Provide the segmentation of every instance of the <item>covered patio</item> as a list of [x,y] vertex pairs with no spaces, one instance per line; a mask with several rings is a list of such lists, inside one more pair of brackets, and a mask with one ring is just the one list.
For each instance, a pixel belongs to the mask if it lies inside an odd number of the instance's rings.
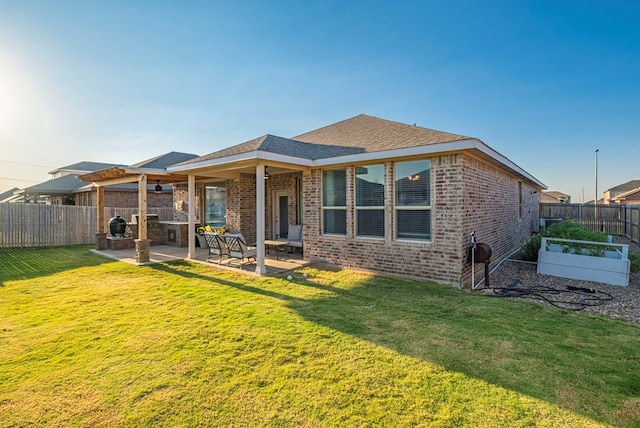
[[[95,249],[91,250],[92,253],[115,260],[135,265],[146,265],[187,259],[192,261],[209,265],[221,269],[242,272],[249,274],[255,274],[256,265],[255,261],[245,261],[240,265],[237,260],[222,259],[218,264],[218,258],[215,257],[208,261],[208,249],[204,248],[196,248],[192,258],[188,257],[188,249],[185,247],[177,247],[166,245],[151,246],[149,254],[149,260],[144,262],[137,261],[135,248],[118,250],[102,249]],[[272,252],[265,256],[266,275],[278,275],[305,265],[307,262],[303,260],[301,253],[289,253],[285,254],[281,253],[277,255]]]
[[[258,275],[268,275],[275,269],[292,269],[283,261],[269,259],[265,242],[286,235],[288,224],[301,224],[301,206],[302,178],[310,173],[310,160],[264,151],[269,147],[277,147],[287,140],[268,135],[241,145],[242,149],[238,154],[237,147],[232,150],[225,150],[162,169],[119,166],[79,176],[81,180],[93,183],[97,190],[98,229],[96,235],[96,250],[102,254],[111,254],[118,259],[133,259],[137,265],[172,257],[195,260],[206,259],[206,252],[196,246],[196,229],[207,224],[204,214],[202,186],[208,183],[223,183],[227,190],[226,194],[225,225],[227,231],[243,234],[245,240],[256,247],[255,263],[244,267],[245,271],[251,269]],[[104,213],[104,186],[122,183],[138,183],[138,196],[139,220],[134,238],[135,249],[108,250]],[[177,216],[184,214],[188,235],[187,246],[158,251],[159,245],[153,245],[148,236],[147,215],[147,183],[155,183],[159,186],[170,183],[174,185],[174,208]],[[182,256],[168,256],[178,253]]]

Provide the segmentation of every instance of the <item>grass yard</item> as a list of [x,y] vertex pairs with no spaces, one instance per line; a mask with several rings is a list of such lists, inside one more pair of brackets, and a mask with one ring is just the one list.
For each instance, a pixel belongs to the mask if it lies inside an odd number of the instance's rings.
[[486,297],[435,284],[381,277],[346,270],[334,271],[308,267],[295,272],[292,283],[283,278],[258,278],[217,270],[201,264],[186,262],[137,267],[91,255],[87,246],[46,249],[0,249],[0,427],[31,426],[293,426],[297,427],[356,426],[505,426],[585,427],[590,426],[640,426],[640,326],[521,302]]

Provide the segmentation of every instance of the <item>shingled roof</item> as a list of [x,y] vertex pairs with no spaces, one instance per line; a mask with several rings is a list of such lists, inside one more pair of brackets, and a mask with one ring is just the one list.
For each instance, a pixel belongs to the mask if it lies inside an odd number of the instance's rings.
[[132,167],[143,168],[154,168],[161,169],[171,165],[181,163],[188,160],[193,159],[198,157],[198,155],[194,154],[178,152],[172,151],[155,157],[150,159],[139,162],[135,164],[131,165]]
[[261,151],[307,159],[318,159],[339,156],[348,154],[363,153],[363,149],[356,147],[308,143],[267,134],[253,140],[184,162],[176,165],[185,165],[190,163],[222,158],[257,151]]
[[447,142],[451,142],[472,139],[468,137],[400,123],[361,114],[352,118],[291,138],[284,138],[268,134],[252,140],[215,152],[177,164],[176,166],[222,158],[256,151],[260,151],[312,160],[330,158],[356,154],[422,146]]
[[633,190],[639,187],[640,187],[640,180],[632,180],[627,182],[611,188],[606,191],[615,192],[627,192],[631,190]]
[[546,186],[510,160],[492,149],[479,139],[396,122],[362,114],[291,138],[285,138],[267,134],[258,138],[209,154],[167,167],[167,171],[173,174],[190,172],[207,176],[217,171],[236,169],[240,166],[251,169],[253,163],[260,159],[264,162],[270,162],[302,168],[315,167],[410,156],[450,151],[471,150],[479,156],[510,170],[544,189]]
[[361,114],[352,118],[333,124],[293,137],[294,140],[311,143],[354,148],[359,148],[368,153],[379,151],[398,149],[472,139],[469,137],[401,123]]
[[[90,191],[92,186],[80,180],[76,174],[69,174],[64,176],[49,180],[23,189],[23,192],[29,194],[51,195],[60,194],[65,194]],[[108,191],[138,191],[138,184],[116,184],[108,187]],[[147,189],[153,192],[155,185],[148,184]],[[162,187],[166,191],[172,190],[172,186],[166,185]]]
[[72,192],[86,185],[87,184],[77,179],[78,175],[73,174],[69,174],[57,178],[51,179],[41,183],[23,189],[25,193],[50,194],[64,194]]
[[1,192],[0,195],[0,202],[2,202],[14,196],[14,192],[20,190],[19,188],[15,187],[12,188],[4,192]]
[[88,172],[92,172],[112,167],[118,164],[96,162],[86,161],[82,161],[77,163],[55,169],[49,172],[49,174],[54,174],[59,171],[63,170],[67,171]]

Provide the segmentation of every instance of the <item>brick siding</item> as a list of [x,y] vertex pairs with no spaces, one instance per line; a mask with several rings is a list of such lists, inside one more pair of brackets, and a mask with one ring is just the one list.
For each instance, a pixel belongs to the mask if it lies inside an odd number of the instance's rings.
[[[475,229],[478,240],[489,244],[493,249],[494,261],[516,247],[537,228],[537,201],[540,194],[531,192],[537,189],[522,183],[522,218],[518,218],[518,179],[491,165],[462,154],[438,156],[431,158],[432,178],[432,240],[428,242],[394,240],[394,214],[392,205],[388,202],[385,211],[387,221],[385,239],[355,237],[353,201],[353,167],[347,170],[347,236],[322,236],[321,225],[322,211],[321,170],[314,170],[310,176],[304,179],[304,224],[305,259],[327,262],[345,267],[369,270],[389,274],[431,280],[456,285],[470,282],[471,267],[467,257],[470,233]],[[393,201],[393,162],[386,163],[386,201]]]
[[[305,259],[387,274],[433,281],[459,286],[469,286],[471,279],[471,265],[468,258],[471,231],[476,231],[477,241],[487,243],[492,249],[494,263],[515,249],[534,232],[538,231],[538,207],[541,189],[534,187],[525,180],[480,159],[461,153],[431,157],[432,226],[430,242],[394,240],[395,226],[393,173],[394,162],[385,162],[385,237],[379,239],[356,236],[354,200],[354,167],[347,168],[347,236],[330,236],[322,234],[322,169],[314,169],[307,176],[300,173],[274,174],[265,183],[265,238],[272,238],[273,197],[276,191],[286,191],[289,199],[288,223],[297,223],[298,206],[296,182],[302,176],[303,210],[303,234]],[[238,180],[227,180],[227,228],[232,232],[242,232],[248,241],[256,242],[256,192],[254,174],[240,174]],[[175,186],[174,201],[179,208],[176,220],[187,220],[187,184]],[[205,185],[198,182],[196,199],[199,207]],[[481,265],[477,265],[476,281],[480,279]],[[202,215],[198,207],[198,219]]]
[[[464,168],[462,169],[465,189],[462,207],[463,218],[462,227],[464,234],[463,239],[468,246],[471,232],[475,230],[477,241],[487,243],[492,249],[492,262],[497,261],[516,249],[538,229],[539,221],[539,213],[540,189],[532,186],[522,179],[509,174],[503,170],[466,155],[463,159]],[[465,284],[470,281],[471,273],[471,265],[466,263],[464,273]],[[522,183],[521,192],[522,199],[519,203],[520,197],[519,181]],[[482,278],[476,275],[476,281]]]
[[265,193],[266,204],[265,221],[265,239],[275,239],[277,232],[273,230],[274,218],[273,220],[274,208],[274,203],[277,203],[274,198],[276,192],[286,192],[288,201],[286,224],[298,224],[297,214],[298,210],[297,191],[296,182],[301,173],[287,173],[281,174],[271,175],[270,179],[265,181],[266,186]]
[[[178,183],[174,185],[173,199],[174,213],[174,221],[188,221],[188,212],[189,208],[188,201],[188,183]],[[195,223],[200,224],[200,219],[203,218],[203,205],[202,201],[204,197],[204,191],[205,183],[195,183],[195,216],[196,214]]]
[[[106,207],[138,207],[138,191],[109,190],[107,186],[104,193],[105,199],[104,203]],[[157,193],[149,192],[147,195],[147,207],[171,207],[173,202],[173,197],[172,193]],[[75,205],[84,206],[97,206],[97,193],[94,188],[91,192],[83,192],[75,194]]]

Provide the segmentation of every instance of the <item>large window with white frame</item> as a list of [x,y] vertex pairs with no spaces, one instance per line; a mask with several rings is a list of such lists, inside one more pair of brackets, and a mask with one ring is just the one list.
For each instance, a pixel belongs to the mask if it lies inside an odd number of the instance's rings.
[[324,170],[322,173],[322,190],[323,234],[346,235],[346,212],[347,200],[346,196],[347,190],[346,169],[337,169],[333,170]]
[[413,160],[415,161],[399,162],[395,163],[394,179],[395,189],[395,213],[396,239],[431,240],[431,169],[429,160]]
[[356,235],[364,237],[376,237],[383,238],[385,234],[385,206],[384,165],[373,165],[359,166],[355,168],[355,203],[356,225]]

